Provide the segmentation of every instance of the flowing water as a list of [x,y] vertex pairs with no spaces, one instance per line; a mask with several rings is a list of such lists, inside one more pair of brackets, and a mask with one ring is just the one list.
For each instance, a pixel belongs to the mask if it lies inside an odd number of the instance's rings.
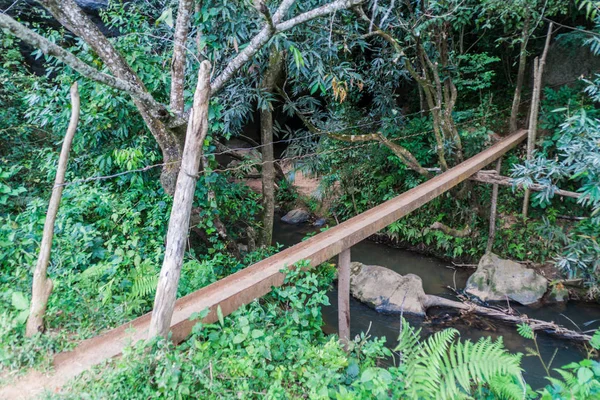
[[[420,276],[426,293],[454,299],[453,292],[448,287],[463,289],[472,270],[450,267],[449,263],[430,257],[365,240],[352,247],[352,261],[357,261],[367,264],[384,266],[402,274],[412,273]],[[513,352],[526,353],[526,347],[534,347],[533,342],[522,338],[517,332],[515,326],[506,325],[496,321],[473,317],[463,318],[453,310],[441,309],[430,309],[427,318],[412,317],[407,319],[414,326],[420,326],[425,334],[430,333],[452,326],[460,331],[462,339],[470,339],[475,341],[482,337],[490,336],[494,339],[502,336],[506,348]],[[596,329],[600,324],[600,305],[586,303],[570,302],[566,304],[546,305],[537,308],[511,305],[517,311],[530,317],[555,322],[576,331],[578,326],[583,330]],[[351,335],[369,331],[370,337],[386,337],[388,346],[394,348],[399,329],[399,316],[382,314],[351,298]],[[557,367],[582,359],[585,355],[585,351],[581,345],[540,333],[537,338],[541,353],[546,363],[556,353],[552,366]],[[317,230],[308,226],[291,226],[276,221],[274,229],[274,241],[287,247],[299,242],[308,234]],[[541,363],[537,357],[524,357],[522,363],[525,379],[534,388],[542,387],[548,383],[544,378],[545,372]],[[329,293],[330,305],[324,308],[325,332],[330,333],[337,333],[337,291],[334,287]],[[585,322],[599,320],[585,326]]]

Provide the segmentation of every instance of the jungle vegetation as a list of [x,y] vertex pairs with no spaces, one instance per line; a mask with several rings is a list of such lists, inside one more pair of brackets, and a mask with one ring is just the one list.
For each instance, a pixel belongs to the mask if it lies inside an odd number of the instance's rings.
[[[0,384],[9,383],[30,368],[49,369],[53,355],[148,312],[153,312],[149,341],[128,347],[123,356],[71,383],[64,392],[46,394],[50,398],[510,398],[576,399],[600,398],[600,364],[594,359],[600,340],[595,334],[585,360],[558,368],[546,387],[535,391],[523,380],[519,354],[509,354],[501,340],[461,341],[453,328],[426,338],[405,322],[398,338],[373,338],[366,333],[356,337],[345,350],[335,335],[324,334],[321,310],[336,272],[329,263],[310,271],[289,269],[283,286],[212,324],[197,323],[189,340],[176,347],[166,338],[175,300],[276,253],[280,248],[273,236],[275,212],[302,205],[335,225],[410,189],[471,157],[509,133],[537,124],[537,134],[528,149],[513,150],[497,166],[499,174],[510,179],[509,187],[469,181],[386,228],[385,234],[398,244],[469,264],[491,249],[503,257],[553,266],[559,279],[581,280],[583,297],[595,302],[600,295],[600,70],[554,84],[535,83],[533,70],[548,48],[561,59],[585,51],[591,61],[600,54],[600,2],[593,0],[320,0],[294,1],[130,0],[1,2],[0,36]],[[319,195],[308,199],[294,191],[294,170],[320,178]],[[262,191],[253,191],[244,182],[259,175]],[[518,333],[535,342],[536,333],[521,325]],[[240,141],[253,151],[237,151]]]

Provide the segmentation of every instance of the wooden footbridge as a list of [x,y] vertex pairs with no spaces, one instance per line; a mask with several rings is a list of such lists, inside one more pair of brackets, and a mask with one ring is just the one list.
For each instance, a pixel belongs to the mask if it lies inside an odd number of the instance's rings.
[[[527,130],[520,130],[453,168],[394,198],[309,239],[177,300],[171,323],[172,337],[176,343],[183,341],[189,334],[195,322],[189,320],[191,315],[206,309],[211,310],[202,322],[209,323],[217,321],[217,307],[221,309],[223,315],[228,315],[243,305],[268,293],[272,287],[282,285],[285,276],[279,271],[303,260],[309,260],[312,268],[339,254],[340,338],[347,340],[349,336],[349,271],[351,247],[380,230],[459,184],[515,147],[527,137]],[[146,339],[151,317],[149,313],[99,336],[81,342],[74,350],[56,355],[54,359],[54,370],[46,374],[32,371],[10,386],[0,388],[0,399],[30,398],[39,394],[45,389],[53,392],[59,390],[68,380],[106,360],[121,354],[125,346]]]

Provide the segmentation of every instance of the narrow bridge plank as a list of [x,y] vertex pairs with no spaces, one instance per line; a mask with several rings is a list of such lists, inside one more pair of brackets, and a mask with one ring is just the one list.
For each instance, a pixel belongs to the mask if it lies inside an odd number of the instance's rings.
[[[309,239],[177,300],[171,324],[174,342],[180,342],[186,338],[195,322],[188,320],[192,314],[207,309],[211,311],[203,321],[207,323],[217,321],[216,309],[219,305],[224,315],[228,315],[241,306],[270,292],[271,288],[283,284],[284,275],[279,270],[303,260],[310,260],[310,266],[319,265],[406,215],[457,185],[516,146],[526,138],[527,130],[520,130],[453,168],[410,190],[388,201]],[[54,361],[54,370],[48,375],[37,372],[30,372],[14,384],[0,389],[0,398],[12,399],[29,398],[40,393],[45,389],[57,391],[70,379],[93,366],[120,354],[126,345],[146,339],[151,314],[148,313],[126,324],[84,341],[72,351],[57,354]]]

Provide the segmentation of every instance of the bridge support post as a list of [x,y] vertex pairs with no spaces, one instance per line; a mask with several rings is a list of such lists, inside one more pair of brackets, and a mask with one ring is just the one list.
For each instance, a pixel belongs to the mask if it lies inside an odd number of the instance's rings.
[[341,252],[338,257],[338,327],[339,337],[345,349],[347,350],[350,340],[350,278],[351,256],[351,251],[349,247]]

